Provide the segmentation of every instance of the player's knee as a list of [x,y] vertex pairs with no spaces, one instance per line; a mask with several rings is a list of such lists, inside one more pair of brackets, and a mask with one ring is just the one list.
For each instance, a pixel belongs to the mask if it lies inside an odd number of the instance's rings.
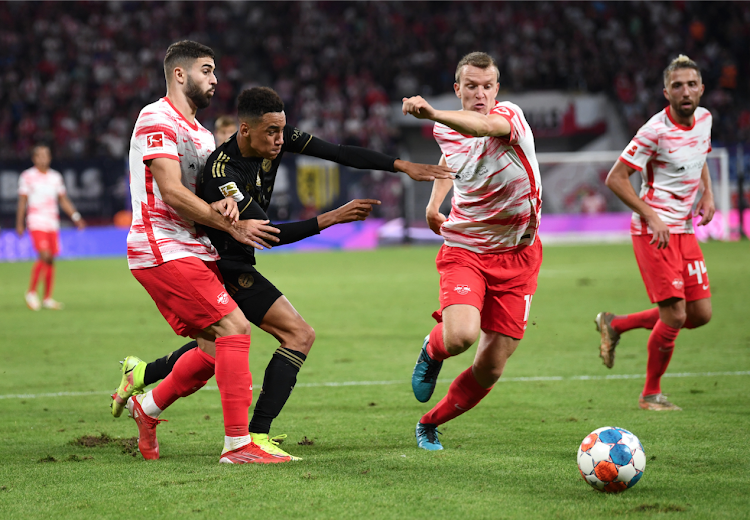
[[296,334],[297,338],[297,342],[300,347],[300,351],[307,354],[311,348],[314,342],[316,337],[314,329],[306,323],[304,323],[304,326],[300,328],[299,332]]
[[477,335],[468,330],[460,330],[453,333],[444,338],[445,348],[450,354],[455,355],[462,353],[469,349],[475,342],[477,338]]
[[710,309],[706,311],[699,312],[691,315],[687,318],[693,327],[700,327],[705,325],[709,323],[712,317],[712,313]]

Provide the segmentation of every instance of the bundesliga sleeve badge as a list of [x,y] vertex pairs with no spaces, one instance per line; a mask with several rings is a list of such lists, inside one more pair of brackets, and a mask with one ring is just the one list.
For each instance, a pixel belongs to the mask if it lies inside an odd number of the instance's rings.
[[146,136],[146,144],[148,149],[157,148],[163,148],[163,132],[156,133],[150,134]]

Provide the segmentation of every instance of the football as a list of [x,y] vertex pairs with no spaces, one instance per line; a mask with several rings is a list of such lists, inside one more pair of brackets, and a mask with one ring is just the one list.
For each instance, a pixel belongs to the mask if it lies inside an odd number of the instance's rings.
[[595,489],[602,492],[613,493],[618,493],[634,486],[641,478],[645,469],[646,458],[643,446],[635,435],[624,429],[616,427],[603,427],[594,431],[585,437],[579,448],[577,458],[578,467],[583,479]]

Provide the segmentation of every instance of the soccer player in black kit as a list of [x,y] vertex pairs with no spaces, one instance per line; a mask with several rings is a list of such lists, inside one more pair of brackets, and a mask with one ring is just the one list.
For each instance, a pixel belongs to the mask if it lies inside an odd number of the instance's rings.
[[[259,87],[243,91],[238,98],[239,131],[213,152],[207,161],[196,190],[199,196],[209,203],[231,196],[237,203],[241,218],[260,221],[261,234],[255,249],[292,243],[313,235],[332,225],[366,219],[377,200],[354,200],[337,209],[308,220],[271,226],[266,214],[273,191],[276,175],[284,152],[298,153],[328,160],[354,168],[404,172],[416,180],[430,181],[436,178],[452,178],[452,171],[445,167],[411,163],[360,147],[331,144],[286,124],[283,101],[271,88]],[[314,330],[310,327],[278,289],[255,269],[254,248],[238,243],[227,233],[207,228],[206,232],[221,256],[218,265],[227,290],[250,322],[276,337],[280,344],[266,368],[263,385],[249,428],[253,442],[266,452],[299,460],[278,448],[278,441],[286,436],[269,437],[271,424],[281,411],[296,383],[297,375],[309,352],[315,338]],[[122,413],[123,405],[129,397],[168,375],[181,355],[197,345],[191,342],[166,356],[147,364],[135,356],[128,356],[122,363],[121,384],[113,395],[112,414],[117,417]]]

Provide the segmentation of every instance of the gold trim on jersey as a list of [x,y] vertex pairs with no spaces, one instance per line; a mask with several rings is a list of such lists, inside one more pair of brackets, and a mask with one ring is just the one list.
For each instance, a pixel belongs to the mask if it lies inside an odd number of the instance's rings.
[[313,137],[311,134],[308,140],[304,145],[300,151],[300,152],[297,153],[302,153]]
[[215,178],[222,177],[226,177],[225,169],[226,165],[230,160],[229,156],[223,152],[220,152],[214,162],[212,166],[212,177]]
[[253,197],[251,196],[248,201],[248,202],[245,207],[240,210],[240,214],[242,214],[249,206],[253,200]]

